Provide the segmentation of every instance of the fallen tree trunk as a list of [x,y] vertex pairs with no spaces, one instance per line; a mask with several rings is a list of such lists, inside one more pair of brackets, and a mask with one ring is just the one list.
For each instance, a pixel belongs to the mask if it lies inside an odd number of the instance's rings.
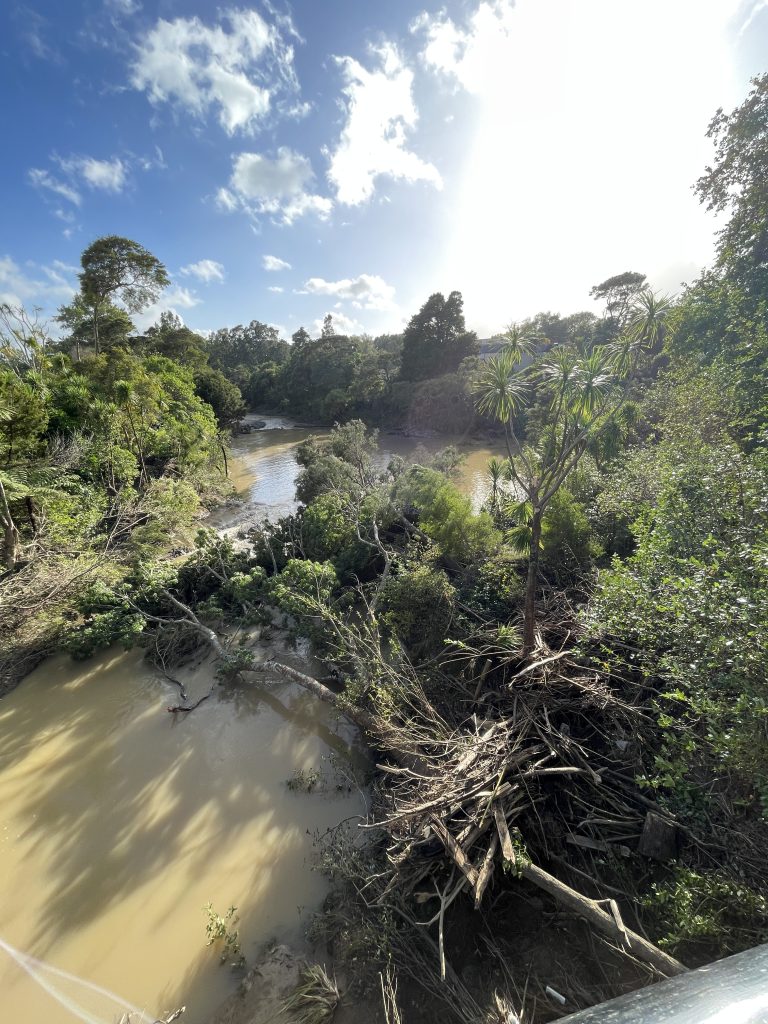
[[549,894],[559,903],[578,914],[599,931],[613,939],[617,940],[626,945],[628,952],[652,966],[663,975],[670,977],[686,972],[687,968],[677,960],[622,924],[616,917],[603,910],[597,902],[582,895],[539,867],[527,862],[519,865],[520,876]]
[[376,733],[376,720],[374,716],[363,709],[357,708],[342,699],[332,690],[314,678],[274,659],[270,660],[264,663],[265,668],[269,667],[279,674],[292,680],[311,692],[321,700],[330,705],[348,718],[364,731],[372,735]]
[[[376,718],[364,709],[355,708],[328,687],[314,678],[274,659],[263,663],[263,669],[270,668],[279,674],[292,680],[311,692],[323,702],[332,706],[364,731],[373,734],[376,724]],[[226,656],[226,652],[216,632],[203,624],[189,606],[177,599],[169,591],[164,590],[163,595],[169,603],[181,613],[184,621],[207,641],[216,655],[222,659]],[[210,692],[193,706],[178,706],[168,711],[184,712],[193,710],[208,697]],[[260,667],[252,671],[262,671]]]

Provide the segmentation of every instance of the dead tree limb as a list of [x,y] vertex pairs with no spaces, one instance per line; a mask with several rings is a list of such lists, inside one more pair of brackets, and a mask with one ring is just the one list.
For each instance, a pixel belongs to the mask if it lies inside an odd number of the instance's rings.
[[648,963],[663,975],[670,977],[684,973],[687,969],[684,965],[624,925],[620,925],[613,915],[603,910],[597,902],[582,895],[547,872],[529,862],[524,862],[519,868],[522,877],[550,895],[559,903],[578,914],[599,931],[613,939],[626,944],[629,950],[636,958]]

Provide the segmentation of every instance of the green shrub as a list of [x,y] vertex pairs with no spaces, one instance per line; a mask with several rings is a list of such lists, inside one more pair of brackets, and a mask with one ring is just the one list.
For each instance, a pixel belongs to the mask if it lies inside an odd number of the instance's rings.
[[446,573],[427,564],[422,563],[401,570],[388,579],[382,591],[381,609],[383,621],[408,651],[415,656],[425,656],[442,647],[444,639],[447,635],[455,612],[456,602],[456,592]]
[[507,621],[519,607],[524,593],[524,580],[521,574],[521,561],[502,551],[499,555],[487,559],[473,566],[462,585],[462,595],[464,602],[481,614],[503,622]]
[[490,555],[498,551],[501,545],[501,536],[488,512],[474,513],[470,498],[460,492],[454,484],[438,471],[414,465],[396,484],[396,493],[406,508],[410,507],[416,512],[420,529],[436,542],[444,554],[463,565]]
[[768,900],[745,884],[736,882],[716,872],[699,873],[686,867],[676,866],[671,877],[652,886],[651,892],[643,901],[661,933],[659,945],[683,955],[688,954],[701,957],[703,953],[719,957],[765,942],[768,937]]
[[562,487],[551,499],[544,517],[542,538],[543,546],[542,559],[545,564],[557,570],[560,576],[586,569],[593,560],[601,554],[601,548],[593,534],[592,527],[584,505],[578,502],[566,487]]

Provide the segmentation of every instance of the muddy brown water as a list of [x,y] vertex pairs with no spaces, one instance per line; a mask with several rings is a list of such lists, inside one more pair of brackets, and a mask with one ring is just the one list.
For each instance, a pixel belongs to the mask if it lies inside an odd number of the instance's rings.
[[[272,416],[264,416],[267,428],[235,437],[232,444],[234,457],[230,475],[238,492],[255,510],[274,519],[295,510],[295,484],[300,468],[294,459],[294,450],[299,443],[312,433],[326,437],[327,430],[298,427],[288,420]],[[418,456],[420,449],[432,454],[451,444],[456,445],[465,459],[457,474],[457,484],[472,500],[474,509],[478,510],[490,491],[487,469],[488,461],[493,455],[504,457],[503,441],[492,445],[448,437],[422,439],[381,433],[379,440],[378,465],[383,469],[395,454],[410,460]]]
[[[61,656],[44,663],[0,703],[0,1021],[18,1024],[111,1024],[121,1018],[119,998],[153,1016],[187,1005],[187,1024],[202,1024],[239,980],[206,944],[204,904],[211,902],[220,913],[236,904],[243,951],[252,961],[263,943],[275,938],[301,949],[306,925],[326,893],[324,880],[313,868],[315,835],[365,810],[363,793],[336,788],[346,774],[337,767],[362,756],[354,733],[327,708],[292,683],[271,681],[264,687],[224,689],[189,716],[167,715],[165,707],[178,701],[178,692],[143,660],[142,653],[111,650],[83,663]],[[247,501],[274,517],[292,509],[297,467],[291,450],[309,431],[270,419],[269,429],[235,439],[232,478]],[[471,446],[460,484],[479,504],[489,449]],[[382,445],[382,464],[393,454],[409,455],[421,444],[433,451],[446,443],[386,436]],[[285,786],[297,771],[321,773],[326,789],[309,794]],[[192,699],[210,686],[211,668],[205,663],[183,674]],[[299,651],[293,663],[306,669],[308,657]],[[11,949],[35,959],[14,960]]]

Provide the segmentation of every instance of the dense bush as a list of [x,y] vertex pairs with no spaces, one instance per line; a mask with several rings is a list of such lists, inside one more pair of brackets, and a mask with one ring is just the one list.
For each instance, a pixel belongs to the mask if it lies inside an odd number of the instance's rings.
[[382,591],[381,608],[383,621],[413,657],[423,657],[442,648],[456,610],[456,591],[445,572],[427,563],[401,566],[386,582]]

